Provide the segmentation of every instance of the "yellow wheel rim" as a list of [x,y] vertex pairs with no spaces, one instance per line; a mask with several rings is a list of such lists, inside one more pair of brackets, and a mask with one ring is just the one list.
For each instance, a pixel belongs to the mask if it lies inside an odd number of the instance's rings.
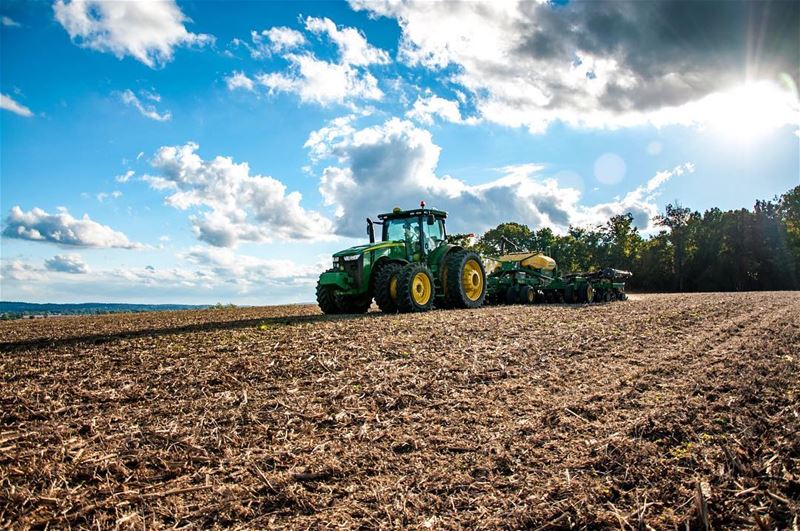
[[484,280],[480,265],[476,260],[472,259],[465,264],[462,277],[462,280],[466,296],[472,301],[478,300],[483,292]]
[[397,299],[397,277],[395,274],[390,280],[389,293],[390,291],[390,298],[394,301],[398,300]]
[[413,277],[411,288],[412,296],[415,302],[420,305],[424,305],[428,303],[432,294],[432,288],[430,278],[424,272],[419,272]]

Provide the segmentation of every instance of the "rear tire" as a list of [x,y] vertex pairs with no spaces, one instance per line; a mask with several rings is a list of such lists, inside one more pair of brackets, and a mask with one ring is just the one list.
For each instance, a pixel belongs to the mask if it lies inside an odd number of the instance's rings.
[[[385,265],[378,271],[374,285],[374,289],[375,301],[383,313],[398,313],[398,308],[396,301],[396,289],[397,276],[404,266],[398,263],[390,263]],[[392,296],[392,285],[394,281],[395,287],[394,291],[395,297]]]
[[396,302],[398,310],[402,313],[421,312],[432,310],[435,296],[435,291],[433,277],[429,269],[424,264],[418,263],[411,263],[404,266],[397,275]]
[[478,308],[483,305],[486,295],[486,273],[479,254],[471,251],[453,251],[447,256],[445,265],[446,269],[446,278],[444,283],[445,293],[445,305],[454,308]]

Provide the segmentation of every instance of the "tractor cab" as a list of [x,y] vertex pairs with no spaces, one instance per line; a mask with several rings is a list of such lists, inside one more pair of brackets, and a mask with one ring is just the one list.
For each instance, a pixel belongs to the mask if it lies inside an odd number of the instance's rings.
[[445,221],[448,214],[444,211],[425,208],[425,203],[421,202],[420,209],[404,210],[396,208],[391,212],[378,215],[380,221],[374,222],[367,218],[367,232],[371,243],[375,243],[375,230],[374,225],[382,225],[381,242],[403,242],[411,255],[425,256],[432,252],[442,245],[446,243],[446,236]]

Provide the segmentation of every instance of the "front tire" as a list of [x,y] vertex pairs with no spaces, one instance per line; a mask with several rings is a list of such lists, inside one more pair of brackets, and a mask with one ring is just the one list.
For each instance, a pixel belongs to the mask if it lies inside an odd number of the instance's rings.
[[316,299],[321,310],[325,314],[333,315],[342,313],[336,299],[336,287],[329,285],[321,285],[319,280],[316,287]]
[[431,272],[424,264],[418,263],[410,263],[403,267],[397,275],[397,295],[396,302],[398,310],[403,313],[420,312],[431,310],[433,306],[435,291],[433,279]]
[[446,259],[445,300],[447,306],[455,308],[478,308],[483,305],[486,295],[486,274],[479,254],[469,251],[453,251]]

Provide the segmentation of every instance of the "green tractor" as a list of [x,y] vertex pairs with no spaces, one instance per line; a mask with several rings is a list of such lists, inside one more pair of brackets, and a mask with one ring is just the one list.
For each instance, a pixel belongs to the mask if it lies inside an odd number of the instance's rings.
[[[480,255],[447,242],[445,223],[447,212],[426,208],[422,201],[419,209],[403,210],[396,208],[391,212],[379,215],[379,221],[367,220],[367,231],[370,243],[349,248],[334,254],[332,268],[322,273],[317,283],[316,296],[320,308],[325,314],[366,313],[374,299],[380,309],[386,313],[427,311],[433,308],[477,308],[483,305],[486,294],[486,275]],[[381,240],[376,242],[375,225],[381,226]]]

